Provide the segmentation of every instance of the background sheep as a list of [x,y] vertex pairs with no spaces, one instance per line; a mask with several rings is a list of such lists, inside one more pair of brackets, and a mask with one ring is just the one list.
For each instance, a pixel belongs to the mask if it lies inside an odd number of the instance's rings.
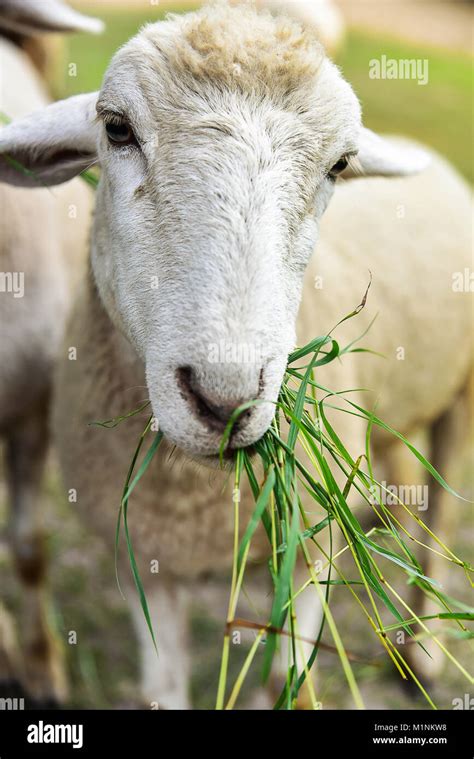
[[319,39],[324,46],[329,55],[334,55],[344,42],[344,20],[340,10],[333,0],[261,0],[259,6],[269,8],[277,12],[286,12],[306,25],[314,27]]
[[[4,609],[0,616],[0,680],[11,680],[20,677],[31,696],[41,701],[65,697],[65,683],[59,650],[49,627],[44,585],[44,562],[39,513],[40,487],[49,439],[49,406],[53,368],[75,286],[83,269],[92,203],[91,192],[81,180],[75,180],[54,191],[44,188],[30,192],[17,187],[0,186],[1,221],[0,266],[2,281],[0,296],[0,431],[6,446],[6,473],[10,497],[10,539],[18,573],[24,588],[25,624],[23,628],[23,657],[14,652],[15,633]],[[0,110],[6,119],[20,118],[33,108],[41,108],[49,102],[48,92],[34,63],[44,66],[47,47],[34,36],[44,31],[100,31],[102,22],[84,16],[55,0],[40,2],[5,0],[0,9],[0,57],[3,75],[0,97]]]
[[[340,279],[338,279],[338,294],[340,291]],[[349,203],[349,207],[352,208],[352,207]],[[344,269],[344,274],[346,271],[346,269]],[[352,214],[350,214],[350,215],[352,219]],[[338,220],[338,225],[339,223],[339,218]],[[417,196],[418,198],[418,194],[417,192]],[[94,518],[97,518],[97,514],[96,517]],[[405,192],[404,195],[405,197]],[[337,199],[337,194],[336,197]],[[393,199],[392,202],[393,204]],[[352,293],[352,288],[351,291]]]

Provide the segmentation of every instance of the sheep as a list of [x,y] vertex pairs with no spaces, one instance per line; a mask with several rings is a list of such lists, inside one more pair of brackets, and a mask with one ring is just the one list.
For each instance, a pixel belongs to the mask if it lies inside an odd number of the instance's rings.
[[[53,367],[60,344],[75,285],[85,267],[85,255],[93,198],[84,182],[76,179],[53,191],[41,186],[33,192],[1,184],[0,205],[2,209],[0,246],[0,434],[6,446],[6,474],[10,505],[10,538],[17,571],[22,584],[25,609],[29,623],[25,641],[23,658],[13,651],[12,643],[15,639],[13,624],[5,609],[0,609],[0,680],[19,679],[30,697],[41,703],[64,699],[66,687],[60,650],[50,630],[47,619],[44,581],[45,569],[40,527],[40,487],[49,438],[49,413]],[[31,109],[46,107],[50,100],[45,86],[27,51],[35,56],[40,46],[35,35],[45,31],[100,31],[101,22],[81,15],[56,0],[37,3],[30,0],[5,0],[0,9],[0,58],[3,71],[0,110],[8,118],[20,118]]]
[[[378,414],[406,435],[442,426],[462,407],[474,352],[468,326],[470,299],[452,289],[452,274],[469,266],[471,206],[466,184],[442,158],[405,140],[381,138],[362,126],[360,105],[352,89],[321,49],[314,30],[282,16],[221,4],[146,26],[112,58],[100,91],[60,101],[5,128],[0,134],[0,155],[10,154],[49,186],[66,181],[95,159],[102,169],[90,246],[90,267],[75,300],[57,373],[53,423],[64,483],[85,521],[112,550],[118,505],[129,460],[143,427],[143,415],[133,417],[112,431],[89,425],[138,407],[147,397],[174,457],[157,456],[134,495],[130,531],[158,640],[158,660],[133,589],[127,593],[140,644],[143,700],[166,708],[189,709],[190,660],[187,616],[193,598],[210,598],[231,564],[233,523],[227,474],[217,467],[219,443],[230,412],[243,401],[257,397],[262,400],[236,428],[228,451],[254,443],[268,430],[290,349],[324,333],[359,302],[370,270],[374,279],[368,304],[357,320],[346,321],[336,333],[342,345],[356,338],[379,312],[366,341],[386,357],[352,354],[320,371],[323,383],[334,390],[369,387],[373,394],[354,393],[353,399],[366,407],[377,401]],[[312,640],[316,636],[320,611],[304,592],[297,603],[300,634]],[[344,443],[354,457],[365,450],[365,425],[355,416],[344,419]],[[209,360],[217,345],[253,347],[254,362]],[[437,465],[446,474],[462,441],[436,448]],[[0,180],[30,187],[35,181],[1,161]],[[392,458],[389,438],[373,435],[373,455],[380,465]],[[253,508],[249,491],[242,487],[240,507],[243,528]],[[267,556],[266,538],[256,535],[251,558],[256,562]],[[309,518],[319,519],[312,503]]]

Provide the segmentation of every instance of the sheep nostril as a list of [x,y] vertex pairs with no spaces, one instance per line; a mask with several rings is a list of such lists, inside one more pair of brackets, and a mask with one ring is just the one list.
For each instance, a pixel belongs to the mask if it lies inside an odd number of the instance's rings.
[[[188,403],[196,415],[213,431],[223,432],[229,420],[233,413],[244,401],[229,403],[222,403],[202,388],[196,380],[194,373],[191,367],[181,367],[176,370],[177,381],[182,395]],[[247,409],[241,413],[233,428],[233,435],[250,415],[252,409]]]

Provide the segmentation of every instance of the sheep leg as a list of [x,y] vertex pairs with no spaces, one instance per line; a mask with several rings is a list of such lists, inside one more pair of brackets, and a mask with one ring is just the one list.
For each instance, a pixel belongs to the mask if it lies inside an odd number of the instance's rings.
[[[466,386],[448,410],[434,422],[430,430],[431,453],[431,462],[449,484],[459,492],[468,451],[472,398],[472,387]],[[469,506],[454,498],[433,479],[430,480],[428,508],[422,517],[434,534],[438,536],[448,547],[453,548],[458,534],[460,517]],[[418,645],[410,645],[407,659],[410,664],[425,682],[433,681],[440,673],[445,661],[444,653],[432,640],[422,641],[430,657]],[[450,563],[430,550],[424,565],[425,573],[436,580],[441,586],[442,591],[449,593],[447,582],[453,569]],[[417,615],[427,615],[437,613],[442,610],[436,601],[415,587],[411,599],[411,606]],[[440,622],[426,623],[431,629],[440,631]],[[434,549],[441,550],[438,544],[433,543]]]
[[184,587],[175,582],[171,583],[157,578],[157,587],[153,589],[146,587],[146,596],[151,619],[157,642],[158,656],[154,647],[152,638],[135,588],[130,588],[127,596],[129,600],[134,624],[137,634],[140,648],[141,668],[141,694],[147,709],[173,709],[184,710],[190,708],[189,696],[190,668],[187,594]]
[[13,619],[5,607],[0,602],[0,695],[4,696],[4,691],[21,678],[21,659],[18,642],[16,627]]
[[29,695],[40,702],[61,701],[66,697],[66,682],[60,646],[55,639],[48,622],[47,613],[48,606],[45,579],[46,565],[39,522],[40,489],[48,445],[48,426],[47,405],[45,401],[8,431],[7,440],[6,471],[11,509],[10,520],[10,538],[16,569],[22,584],[22,600],[24,612],[24,667],[25,687]]

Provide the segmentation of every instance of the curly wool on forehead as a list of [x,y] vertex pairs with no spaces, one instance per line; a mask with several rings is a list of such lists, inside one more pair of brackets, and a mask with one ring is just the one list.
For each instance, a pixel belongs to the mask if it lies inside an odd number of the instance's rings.
[[229,6],[226,2],[205,7],[199,11],[181,16],[171,14],[165,22],[145,26],[139,37],[148,39],[165,57],[169,65],[178,73],[187,73],[196,78],[219,81],[231,86],[254,90],[262,86],[277,91],[287,92],[299,88],[306,81],[312,81],[317,73],[324,58],[324,52],[314,30],[304,28],[298,23],[286,17],[273,17],[269,12],[259,11],[249,5]]

